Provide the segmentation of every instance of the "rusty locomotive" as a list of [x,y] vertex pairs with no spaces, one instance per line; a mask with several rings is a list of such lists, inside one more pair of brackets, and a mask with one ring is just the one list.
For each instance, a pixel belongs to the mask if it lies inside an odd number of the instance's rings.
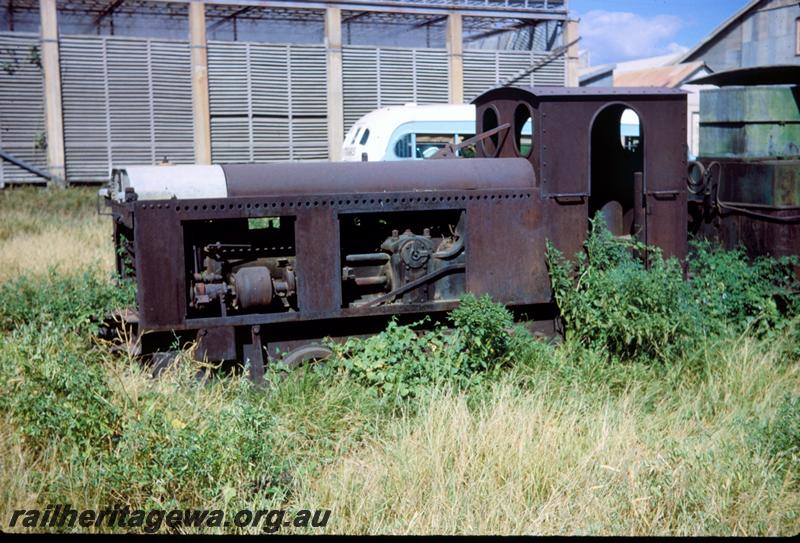
[[[248,361],[253,379],[260,379],[265,362],[281,360],[290,365],[327,354],[320,339],[368,334],[380,330],[390,317],[440,316],[457,305],[462,293],[487,294],[539,328],[552,330],[556,315],[545,260],[545,243],[548,239],[570,255],[581,249],[590,216],[602,211],[615,235],[634,235],[681,259],[687,252],[686,99],[684,92],[666,89],[503,88],[488,91],[475,100],[478,136],[442,151],[440,160],[393,162],[236,164],[217,166],[162,166],[116,169],[105,195],[113,217],[118,272],[136,279],[137,295],[136,321],[143,352],[164,351],[175,341],[197,341],[196,356],[207,359]],[[639,114],[642,140],[632,150],[619,143],[620,115],[628,108]],[[521,126],[530,119],[535,129],[529,146],[521,145]],[[474,144],[475,158],[458,158],[461,147]]]

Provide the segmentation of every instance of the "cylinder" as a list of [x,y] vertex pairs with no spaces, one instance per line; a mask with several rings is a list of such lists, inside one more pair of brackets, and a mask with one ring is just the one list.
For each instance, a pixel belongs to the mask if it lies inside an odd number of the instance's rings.
[[535,174],[530,162],[523,158],[477,159],[446,159],[422,161],[354,162],[277,163],[269,164],[233,164],[223,165],[229,197],[308,195],[418,191],[500,189],[525,190],[535,187]]
[[237,305],[242,309],[247,309],[259,307],[265,307],[271,304],[273,296],[273,283],[269,270],[265,267],[248,267],[240,269],[233,274],[233,281],[235,288]]

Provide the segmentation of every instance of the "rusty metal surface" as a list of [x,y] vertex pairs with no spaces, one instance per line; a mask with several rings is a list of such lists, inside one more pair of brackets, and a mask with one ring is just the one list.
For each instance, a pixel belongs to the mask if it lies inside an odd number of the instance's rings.
[[725,87],[701,92],[700,142],[701,157],[692,166],[688,187],[691,192],[692,234],[716,240],[727,248],[742,246],[750,256],[767,255],[800,255],[800,87],[796,86],[797,79],[787,81],[780,79],[798,71],[777,68],[769,70],[755,70],[723,75],[721,83],[740,77],[751,82],[792,83],[796,85],[769,85]]
[[[587,88],[571,89],[549,88],[504,88],[490,91],[475,99],[477,129],[479,133],[503,123],[511,123],[510,137],[497,138],[496,144],[477,147],[481,156],[508,157],[520,156],[514,141],[516,111],[526,107],[534,126],[532,149],[528,159],[536,172],[542,200],[553,200],[560,209],[548,214],[549,238],[554,241],[563,241],[568,251],[578,250],[586,231],[586,220],[609,199],[623,200],[625,233],[632,233],[634,209],[634,175],[638,170],[642,173],[646,221],[659,227],[647,229],[647,242],[660,246],[668,256],[684,257],[687,250],[685,179],[687,153],[685,141],[686,125],[686,93],[682,90],[654,88]],[[626,107],[639,115],[643,149],[637,163],[621,146],[613,144],[614,137],[619,135],[619,118]]]
[[733,87],[704,90],[700,93],[700,156],[707,158],[738,158],[742,159],[785,158],[800,158],[800,88],[796,85],[777,85],[773,86]]
[[313,207],[298,214],[296,230],[297,249],[298,299],[300,311],[310,316],[335,314],[341,308],[341,271],[339,245],[339,226],[337,216],[333,208],[327,206]]
[[150,206],[140,205],[134,207],[136,219],[134,229],[137,287],[137,303],[143,328],[166,326],[183,321],[186,301],[185,269],[182,230],[171,206],[158,204]]
[[533,173],[527,161],[517,159],[503,161],[486,160],[454,161],[418,161],[310,163],[238,164],[223,165],[227,184],[229,197],[356,193],[365,193],[437,190],[470,190],[500,188],[523,189],[532,187],[534,183]]
[[692,233],[697,236],[716,240],[728,248],[743,247],[751,258],[761,255],[800,255],[800,160],[769,160],[755,161],[731,159],[699,159],[700,168],[703,179],[693,185],[694,191],[691,200],[693,215]]
[[198,330],[197,335],[197,343],[196,350],[194,355],[196,359],[203,361],[232,360],[236,358],[235,328],[227,326],[222,326]]
[[[639,228],[668,254],[683,257],[686,251],[685,94],[668,89],[530,89],[502,88],[476,98],[479,131],[493,129],[482,125],[482,114],[491,109],[498,126],[509,126],[475,140],[479,158],[373,163],[240,164],[224,166],[229,197],[115,202],[111,206],[118,225],[133,225],[133,256],[142,329],[156,332],[151,345],[175,332],[195,339],[197,330],[205,330],[200,343],[205,352],[254,360],[254,378],[261,376],[261,346],[270,352],[281,344],[295,349],[325,336],[343,337],[377,331],[391,315],[412,320],[423,314],[441,316],[457,305],[460,293],[486,294],[552,329],[552,297],[544,254],[548,239],[570,256],[579,251],[586,234],[590,212],[610,202],[617,213],[618,230]],[[628,155],[616,148],[592,152],[607,130],[603,116],[613,122],[624,107],[634,108],[642,118],[643,143]],[[242,266],[257,268],[256,302],[237,304],[236,277]],[[529,153],[517,132],[524,116],[531,115],[534,131]],[[267,228],[252,223],[254,219],[279,223]]]
[[493,205],[476,206],[467,210],[468,242],[473,250],[468,254],[467,269],[467,290],[478,295],[489,294],[494,299],[510,305],[546,302],[551,298],[549,281],[544,255],[545,248],[546,218],[537,207],[538,191],[523,195],[522,201],[504,199]]

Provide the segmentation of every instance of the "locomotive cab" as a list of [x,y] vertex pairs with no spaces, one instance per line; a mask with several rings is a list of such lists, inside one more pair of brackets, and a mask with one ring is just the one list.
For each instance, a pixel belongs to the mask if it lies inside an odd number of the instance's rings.
[[[657,88],[566,88],[534,87],[530,88],[502,88],[491,90],[475,99],[477,132],[485,134],[497,131],[477,144],[477,155],[484,157],[523,157],[531,163],[536,174],[540,197],[546,209],[552,210],[549,237],[571,256],[579,250],[585,236],[587,220],[600,212],[613,233],[620,236],[636,236],[647,243],[660,246],[666,254],[683,258],[686,253],[686,194],[684,184],[686,162],[686,93],[680,90]],[[639,120],[640,133],[638,139],[621,140],[620,128],[625,111],[633,111]]]

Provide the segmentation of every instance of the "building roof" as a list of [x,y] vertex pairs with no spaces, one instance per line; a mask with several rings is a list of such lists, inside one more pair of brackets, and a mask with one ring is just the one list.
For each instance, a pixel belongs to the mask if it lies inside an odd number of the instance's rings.
[[595,80],[611,77],[616,67],[616,64],[606,64],[604,65],[583,67],[578,69],[578,74],[580,85],[581,87],[588,83]]
[[680,63],[693,59],[696,54],[707,45],[715,40],[748,13],[760,4],[765,0],[751,0],[740,9],[702,40],[694,47],[688,51],[675,62]]
[[614,87],[667,87],[674,88],[678,87],[702,70],[707,69],[703,61],[699,61],[689,63],[658,67],[640,70],[623,72],[615,72],[614,77]]
[[693,83],[721,86],[773,85],[796,85],[800,78],[800,65],[775,65],[773,66],[761,66],[733,69],[714,73],[694,80]]
[[678,63],[680,58],[684,52],[676,52],[663,55],[636,59],[617,63],[615,70],[616,73],[635,71],[672,65]]

